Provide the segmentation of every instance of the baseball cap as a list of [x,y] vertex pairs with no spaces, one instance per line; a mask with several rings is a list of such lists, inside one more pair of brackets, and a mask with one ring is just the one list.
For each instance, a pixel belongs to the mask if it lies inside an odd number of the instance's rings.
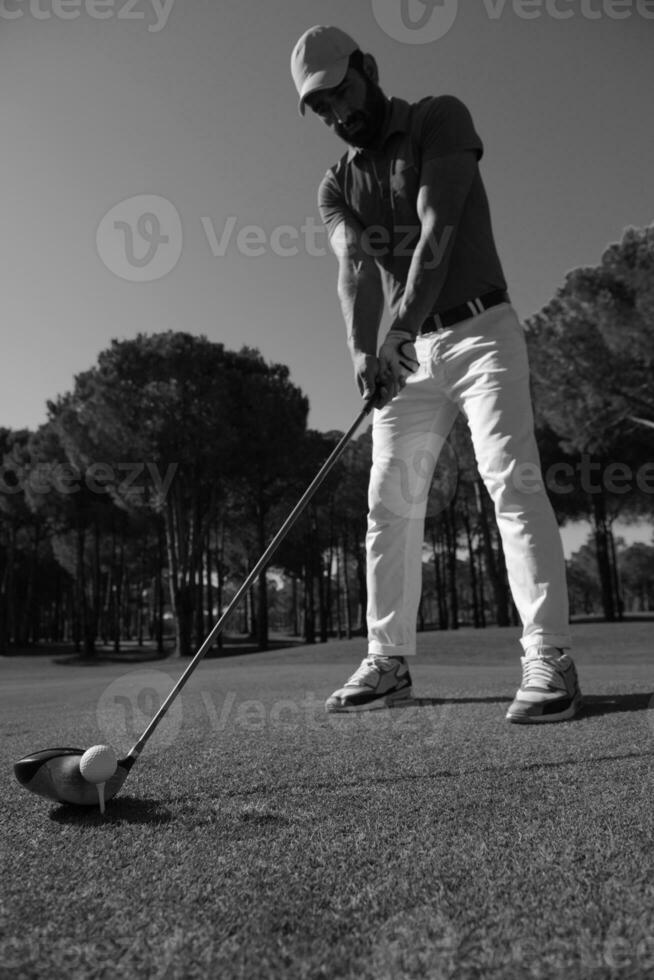
[[357,43],[348,35],[337,27],[316,25],[305,32],[296,43],[291,58],[291,70],[296,88],[300,97],[298,108],[301,115],[305,113],[304,101],[311,92],[337,87],[346,75],[350,55],[359,48]]

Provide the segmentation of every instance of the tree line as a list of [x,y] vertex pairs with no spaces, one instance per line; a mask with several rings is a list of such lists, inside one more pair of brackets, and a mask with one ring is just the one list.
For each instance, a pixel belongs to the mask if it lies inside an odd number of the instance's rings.
[[[91,656],[100,644],[153,643],[162,653],[171,639],[184,657],[200,643],[341,434],[308,429],[309,402],[282,364],[268,364],[256,350],[231,351],[205,337],[171,331],[112,342],[90,369],[75,378],[73,390],[48,402],[47,421],[35,431],[0,429],[0,652],[6,654],[41,642],[68,643]],[[548,489],[560,523],[584,518],[592,523],[592,542],[568,567],[573,611],[601,610],[608,620],[621,617],[627,607],[652,608],[651,557],[645,546],[630,552],[613,539],[614,520],[651,519],[654,489],[653,434],[641,421],[654,418],[651,363],[654,308],[654,229],[631,230],[604,254],[600,267],[571,272],[553,300],[526,324],[532,370],[538,438]],[[230,630],[254,637],[260,649],[267,649],[271,629],[300,636],[307,642],[362,633],[365,619],[365,537],[370,436],[366,431],[352,443],[237,613]],[[420,615],[421,628],[517,623],[492,504],[477,473],[467,426],[460,417],[439,460],[429,496],[424,545],[424,581]]]
[[598,266],[572,270],[551,302],[526,324],[541,452],[546,472],[551,474],[550,492],[560,523],[580,518],[589,521],[601,607],[606,620],[621,619],[624,608],[617,549],[613,529],[616,520],[652,522],[654,503],[654,224],[643,229],[628,229],[620,242],[610,246],[604,253]]

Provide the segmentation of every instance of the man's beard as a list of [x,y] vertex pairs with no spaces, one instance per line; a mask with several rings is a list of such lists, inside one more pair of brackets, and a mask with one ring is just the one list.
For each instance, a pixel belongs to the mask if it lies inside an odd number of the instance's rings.
[[363,76],[366,83],[366,95],[363,108],[350,114],[347,121],[348,125],[337,124],[334,129],[338,136],[349,145],[359,149],[368,149],[376,143],[380,136],[386,113],[388,102],[381,89],[367,77]]

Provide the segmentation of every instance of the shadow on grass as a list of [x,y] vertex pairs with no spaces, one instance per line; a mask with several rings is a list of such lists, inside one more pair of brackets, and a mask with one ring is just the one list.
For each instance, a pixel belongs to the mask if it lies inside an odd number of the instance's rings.
[[571,616],[569,621],[573,624],[596,624],[616,626],[625,626],[635,622],[646,622],[651,623],[654,617],[651,613],[644,612],[640,613],[626,613],[621,620],[607,620],[604,616],[588,614],[588,615]]
[[106,811],[103,817],[96,807],[68,805],[64,804],[50,811],[50,819],[60,824],[71,825],[94,825],[99,826],[123,823],[134,824],[164,824],[172,821],[172,813],[157,800],[125,796],[120,796],[106,803]]
[[[587,696],[583,694],[583,708],[573,721],[580,720],[589,717],[602,716],[608,714],[650,710],[654,710],[654,692],[644,693]],[[389,706],[392,711],[409,708],[465,704],[495,704],[508,703],[512,701],[511,697],[498,695],[486,697],[437,698],[417,697]]]
[[138,651],[128,651],[123,654],[116,654],[100,653],[91,657],[79,654],[71,654],[67,656],[56,657],[52,659],[53,663],[59,666],[88,667],[106,666],[108,664],[119,664],[132,665],[169,660],[174,656],[174,650],[168,650],[163,652],[140,650]]
[[607,763],[649,759],[654,758],[654,751],[634,751],[620,754],[558,759],[549,761],[523,762],[462,767],[458,769],[445,768],[436,771],[413,773],[400,772],[389,775],[376,774],[352,779],[315,780],[315,782],[301,781],[290,783],[270,785],[263,784],[238,790],[226,790],[223,795],[225,799],[264,797],[268,800],[277,797],[288,800],[293,793],[320,792],[340,794],[347,789],[359,790],[364,787],[377,787],[381,785],[397,787],[403,784],[427,783],[447,779],[461,779],[467,776],[488,774],[511,775],[549,769],[557,769],[562,767],[581,768]]
[[392,710],[396,710],[400,708],[417,707],[425,707],[445,705],[466,704],[475,703],[480,704],[509,703],[513,698],[506,696],[498,695],[485,697],[439,698],[416,697],[409,700],[392,705]]
[[641,711],[650,709],[654,711],[654,692],[643,693],[590,696],[583,695],[583,706],[578,718],[600,716],[615,713]]
[[[92,655],[71,651],[70,648],[60,648],[56,651],[44,649],[38,651],[43,655],[50,654],[53,663],[59,666],[84,667],[94,667],[120,663],[128,665],[169,660],[179,664],[180,670],[190,662],[191,657],[177,657],[174,644],[167,644],[162,652],[152,647],[142,646],[124,647],[117,652],[110,648],[98,645],[96,653]],[[205,653],[205,660],[222,659],[263,652],[260,646],[248,637],[234,636],[229,635],[224,637],[222,647],[215,645]],[[305,641],[301,638],[284,637],[270,640],[266,652],[275,652],[302,646]],[[36,655],[36,649],[23,653]],[[59,655],[52,657],[53,651]],[[193,648],[192,655],[196,652]]]
[[[576,758],[547,761],[540,761],[532,763],[521,764],[516,767],[516,771],[531,771],[535,770],[557,768],[563,766],[567,766],[576,767],[580,765],[588,766],[590,765],[608,762],[620,762],[630,760],[640,760],[654,756],[654,752],[643,751],[643,752],[634,751],[621,754],[596,756],[584,758]],[[493,771],[494,767],[490,767],[487,771]]]
[[[304,638],[291,637],[269,638],[267,649],[263,650],[256,641],[248,637],[228,635],[223,635],[223,643],[221,647],[215,645],[207,651],[205,659],[226,659],[248,654],[269,653],[297,648],[307,645]],[[180,662],[185,662],[188,658],[182,658]]]

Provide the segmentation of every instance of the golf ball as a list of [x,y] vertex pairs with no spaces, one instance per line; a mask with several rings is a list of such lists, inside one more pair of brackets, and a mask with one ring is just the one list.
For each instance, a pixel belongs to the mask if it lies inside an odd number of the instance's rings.
[[79,767],[82,775],[88,782],[95,783],[104,782],[113,776],[117,767],[117,758],[113,749],[107,745],[95,745],[86,750],[80,759]]

